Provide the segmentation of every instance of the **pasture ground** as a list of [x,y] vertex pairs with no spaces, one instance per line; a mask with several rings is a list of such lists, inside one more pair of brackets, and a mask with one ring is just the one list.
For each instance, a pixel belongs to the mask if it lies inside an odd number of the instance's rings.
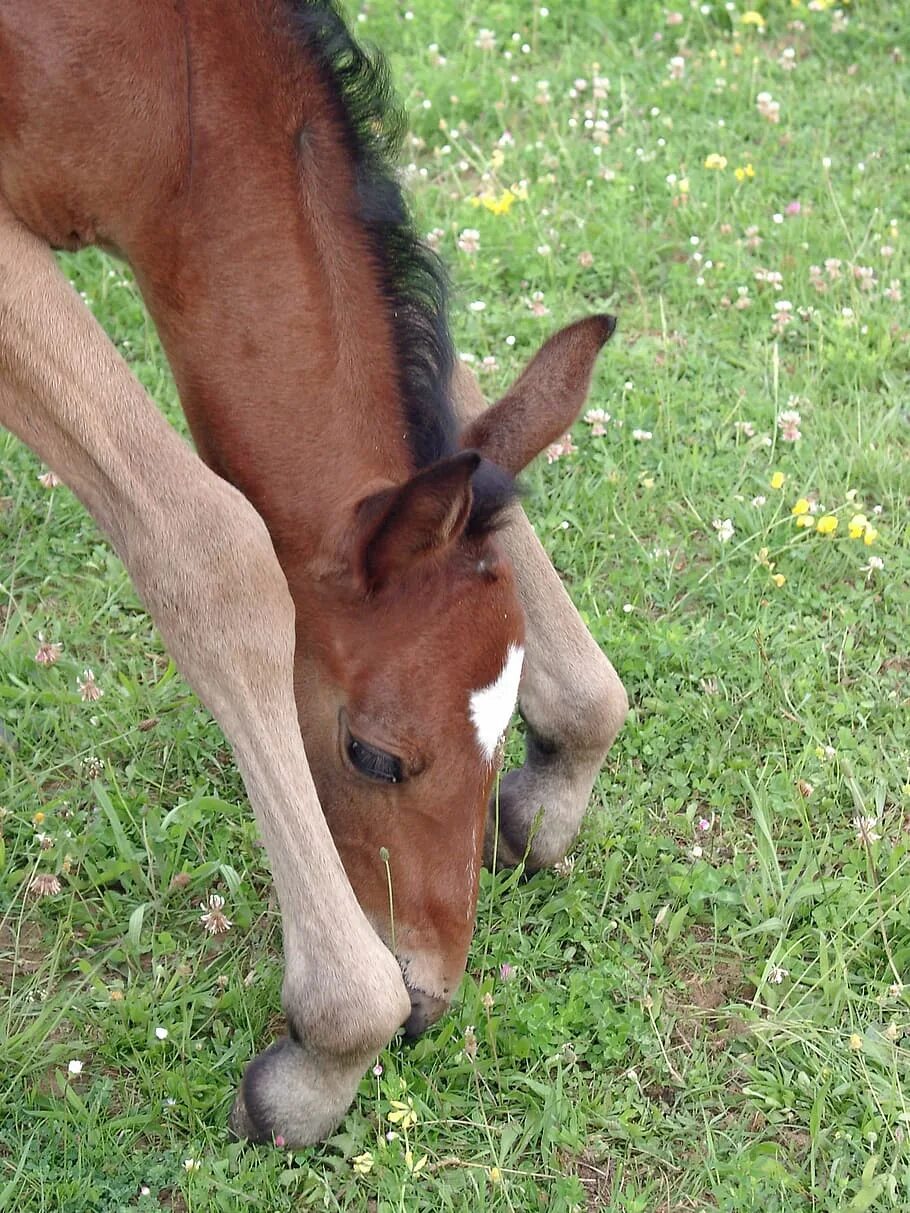
[[[388,49],[412,122],[404,152],[421,231],[432,232],[457,281],[456,339],[493,397],[552,328],[591,309],[615,309],[622,329],[603,356],[590,402],[610,419],[574,426],[572,450],[528,475],[527,509],[590,627],[628,685],[634,709],[599,781],[573,863],[527,880],[484,875],[470,971],[451,1014],[415,1047],[387,1050],[336,1137],[320,1148],[293,1153],[228,1144],[225,1120],[243,1064],[276,1030],[279,928],[264,854],[221,735],[175,674],[117,561],[67,489],[44,487],[38,462],[8,435],[0,439],[0,716],[17,749],[2,748],[0,883],[0,1209],[55,1213],[125,1210],[483,1210],[750,1211],[910,1209],[910,774],[910,556],[908,552],[908,193],[907,5],[766,2],[758,16],[731,5],[686,6],[678,19],[656,4],[414,0],[412,9],[376,0],[362,9],[357,31]],[[134,285],[121,266],[91,252],[64,265],[146,385],[179,425],[174,389]],[[214,940],[200,926],[201,901],[220,893],[234,929]],[[64,646],[55,665],[36,664],[39,636]],[[25,895],[38,874],[59,878],[57,895]],[[85,702],[76,684],[91,668],[104,697]]]

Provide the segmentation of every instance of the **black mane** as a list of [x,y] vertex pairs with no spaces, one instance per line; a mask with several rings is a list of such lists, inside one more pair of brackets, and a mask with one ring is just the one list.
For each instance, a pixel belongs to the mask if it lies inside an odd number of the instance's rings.
[[[309,60],[318,67],[337,104],[358,186],[359,214],[372,256],[380,270],[384,292],[391,310],[407,428],[406,438],[418,469],[458,451],[458,427],[449,396],[454,355],[447,314],[448,280],[439,258],[417,237],[394,167],[406,127],[406,118],[392,90],[387,63],[377,49],[360,47],[346,26],[336,0],[289,0],[295,34]],[[474,505],[467,532],[478,536],[495,528],[504,508],[515,495],[513,479],[486,462],[474,477]]]

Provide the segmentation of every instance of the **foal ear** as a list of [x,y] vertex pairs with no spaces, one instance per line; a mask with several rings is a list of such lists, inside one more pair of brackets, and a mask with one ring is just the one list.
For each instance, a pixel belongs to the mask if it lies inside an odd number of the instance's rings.
[[537,455],[568,430],[576,419],[586,399],[595,362],[599,351],[615,330],[616,319],[601,313],[567,326],[548,339],[507,393],[493,406],[470,423],[462,433],[462,446],[480,451],[483,456],[516,476]]
[[373,590],[428,555],[439,554],[458,539],[468,519],[472,502],[471,477],[481,462],[481,456],[474,450],[466,450],[429,466],[402,485],[382,490],[363,500],[358,507],[356,567],[366,587]]

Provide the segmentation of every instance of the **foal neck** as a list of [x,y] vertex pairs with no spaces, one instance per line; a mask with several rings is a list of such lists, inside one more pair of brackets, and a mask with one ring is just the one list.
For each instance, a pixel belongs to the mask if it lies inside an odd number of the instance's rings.
[[[430,349],[416,375],[430,381],[429,445],[431,458],[446,453],[453,424],[443,397],[451,364],[440,285],[427,303],[425,290],[416,303],[392,281],[405,257],[418,276],[432,273],[412,238],[396,185],[363,139],[324,44],[325,30],[294,29],[293,4],[273,2],[221,4],[217,23],[201,4],[186,4],[188,160],[184,187],[165,222],[159,217],[126,248],[161,334],[197,447],[206,462],[245,493],[268,524],[279,555],[312,555],[339,509],[370,482],[405,480],[421,461],[414,430],[427,426],[408,399],[408,353],[402,346],[401,310],[413,309],[414,339]],[[329,14],[330,10],[308,5],[300,12]]]

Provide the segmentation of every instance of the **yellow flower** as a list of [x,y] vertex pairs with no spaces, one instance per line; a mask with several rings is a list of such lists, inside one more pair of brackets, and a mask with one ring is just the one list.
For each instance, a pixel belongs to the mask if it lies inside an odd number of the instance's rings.
[[877,540],[879,533],[877,529],[873,526],[869,525],[868,524],[863,535],[863,541],[866,546],[871,546]]
[[41,825],[45,820],[45,813],[42,811],[38,811],[33,814],[32,820],[35,825]]
[[400,1125],[402,1129],[406,1130],[417,1122],[417,1114],[413,1107],[413,1103],[409,1096],[407,1102],[396,1100],[391,1100],[392,1110],[387,1115],[387,1119],[390,1123]]
[[371,1152],[367,1151],[353,1159],[353,1168],[356,1174],[365,1175],[372,1170],[374,1163],[374,1159]]
[[849,1046],[852,1051],[860,1051],[863,1046],[862,1038],[856,1033],[852,1033],[849,1039]]
[[777,490],[782,488],[786,478],[784,473],[780,471],[775,471],[772,475],[769,483],[771,488]]
[[751,163],[747,163],[745,166],[737,167],[734,171],[734,175],[736,179],[740,183],[747,179],[753,179],[755,176],[755,169]]
[[679,180],[677,184],[678,192],[682,195],[688,195],[690,188],[689,179],[684,177]]
[[782,587],[785,583],[786,579],[785,575],[778,573],[772,575],[771,579],[778,588]]
[[765,20],[761,13],[754,10],[749,10],[742,14],[740,18],[740,22],[745,25],[752,25],[763,29],[765,26]]
[[855,514],[848,524],[848,534],[851,539],[858,539],[862,537],[869,524],[865,515],[861,514]]
[[810,507],[809,501],[805,498],[799,498],[792,508],[791,513],[792,515],[797,516],[808,514]]
[[805,514],[797,517],[796,520],[796,525],[801,528],[808,529],[814,528],[815,524],[815,518],[810,514]]
[[428,1155],[423,1155],[415,1161],[411,1149],[405,1150],[405,1163],[409,1172],[416,1174],[424,1167],[428,1159]]
[[491,1182],[496,1185],[502,1182],[502,1174],[500,1168],[494,1166],[489,1169],[489,1177]]
[[837,517],[830,514],[826,514],[819,518],[816,527],[818,533],[825,535],[833,534],[838,530],[839,521]]
[[711,170],[724,170],[727,165],[727,158],[717,153],[710,153],[706,158],[704,162],[704,168]]
[[507,215],[518,196],[507,188],[498,195],[487,192],[470,199],[471,205],[475,207],[483,207],[495,215]]

